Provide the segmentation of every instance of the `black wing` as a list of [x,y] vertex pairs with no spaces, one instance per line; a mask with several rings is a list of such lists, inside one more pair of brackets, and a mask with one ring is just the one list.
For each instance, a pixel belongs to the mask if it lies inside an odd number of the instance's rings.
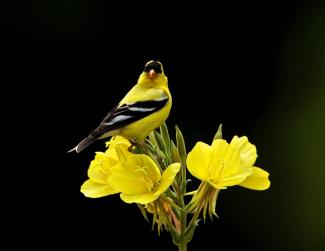
[[160,99],[147,101],[138,102],[130,104],[124,104],[112,110],[112,112],[107,115],[104,119],[99,127],[100,134],[103,134],[109,131],[115,130],[120,128],[126,125],[141,119],[161,109],[165,106],[168,101],[168,95]]
[[108,132],[113,130],[118,129],[126,125],[141,119],[159,110],[165,106],[169,98],[167,96],[160,99],[149,101],[138,102],[130,104],[124,104],[120,106],[113,109],[104,119],[101,123],[99,127],[94,130],[89,136],[82,141],[74,148],[69,151],[69,152],[73,151],[80,152],[93,142],[104,134]]

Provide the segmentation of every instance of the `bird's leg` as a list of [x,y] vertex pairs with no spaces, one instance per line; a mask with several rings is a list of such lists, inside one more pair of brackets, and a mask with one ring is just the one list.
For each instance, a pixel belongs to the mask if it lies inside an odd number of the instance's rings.
[[143,153],[147,152],[145,150],[145,146],[144,142],[142,143],[137,142],[133,141],[130,141],[131,145],[131,146],[128,147],[128,151],[134,153]]
[[132,141],[130,141],[131,145],[128,147],[128,151],[132,153],[133,151],[133,147],[137,145],[137,143]]

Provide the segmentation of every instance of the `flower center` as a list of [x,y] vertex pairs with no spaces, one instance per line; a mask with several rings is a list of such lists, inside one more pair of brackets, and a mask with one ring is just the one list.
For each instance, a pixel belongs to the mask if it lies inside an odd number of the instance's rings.
[[216,181],[221,180],[224,169],[230,166],[224,159],[225,158],[219,158],[215,163],[211,163],[209,167],[209,173],[210,181]]
[[143,166],[144,167],[140,167],[134,171],[138,173],[139,173],[140,178],[139,176],[140,181],[144,184],[148,192],[150,192],[155,189],[155,187],[146,170],[147,167]]

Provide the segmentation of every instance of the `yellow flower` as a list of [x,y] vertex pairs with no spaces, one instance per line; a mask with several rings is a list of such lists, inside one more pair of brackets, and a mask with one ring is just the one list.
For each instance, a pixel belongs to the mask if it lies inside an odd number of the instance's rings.
[[81,186],[81,191],[86,197],[95,198],[101,197],[109,195],[118,193],[118,191],[111,187],[111,186],[108,182],[108,178],[111,174],[112,167],[119,162],[119,158],[116,152],[116,147],[119,146],[126,149],[131,145],[129,141],[119,136],[115,136],[107,143],[108,149],[105,153],[101,152],[97,152],[94,160],[92,161],[88,170],[88,175],[89,179]]
[[132,154],[125,148],[117,147],[116,150],[120,160],[112,169],[111,175],[108,177],[108,181],[112,188],[113,188],[117,191],[121,192],[120,196],[123,201],[127,203],[132,203],[147,204],[152,202],[159,198],[159,196],[167,190],[173,181],[180,168],[180,163],[174,163],[167,167],[162,175],[157,165],[149,156],[142,154]]
[[258,167],[253,166],[257,158],[256,147],[250,143],[246,137],[240,137],[235,136],[229,145],[225,140],[219,139],[214,140],[211,146],[202,142],[198,142],[187,157],[187,166],[190,173],[197,178],[203,181],[198,189],[195,193],[189,205],[188,210],[192,212],[195,211],[196,218],[203,209],[203,217],[205,221],[207,210],[211,218],[215,214],[216,202],[219,191],[230,186],[238,185],[255,190],[264,190],[270,187],[270,182],[268,178],[269,174],[265,171]]
[[229,145],[225,140],[220,139],[214,140],[211,146],[199,141],[188,155],[187,160],[187,166],[190,173],[197,178],[206,182],[216,189],[224,189],[230,186],[238,185],[255,190],[264,190],[270,187],[270,182],[268,178],[269,174],[261,168],[253,166],[257,158],[256,147],[250,143],[246,137],[240,137],[235,136]]

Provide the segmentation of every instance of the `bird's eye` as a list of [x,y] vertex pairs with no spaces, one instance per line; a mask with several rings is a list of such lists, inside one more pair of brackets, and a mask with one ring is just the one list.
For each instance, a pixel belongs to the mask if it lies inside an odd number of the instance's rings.
[[145,66],[144,71],[147,72],[148,72],[153,69],[156,73],[162,73],[162,68],[160,63],[156,61],[152,61],[150,62]]

